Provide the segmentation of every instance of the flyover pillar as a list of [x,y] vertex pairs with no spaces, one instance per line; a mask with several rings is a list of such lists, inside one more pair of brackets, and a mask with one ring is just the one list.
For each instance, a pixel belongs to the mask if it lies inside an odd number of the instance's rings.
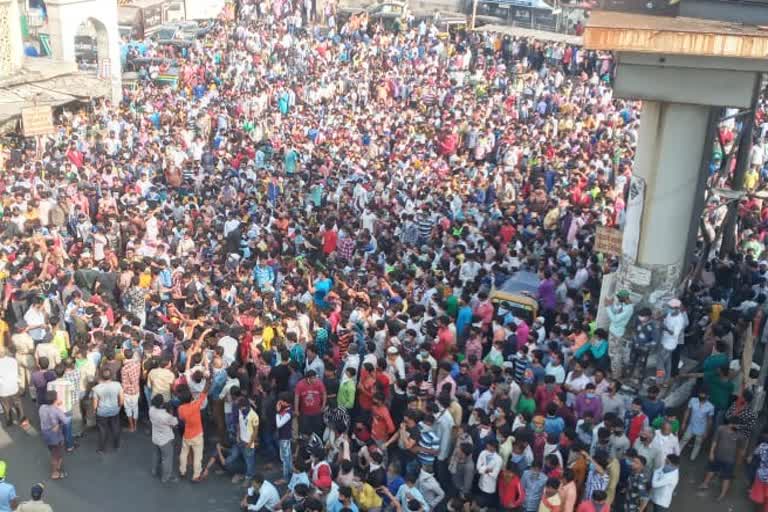
[[[636,305],[662,306],[665,301],[677,295],[695,242],[704,201],[704,188],[719,107],[750,108],[756,84],[768,68],[768,34],[757,27],[693,18],[653,16],[603,11],[594,11],[584,32],[584,46],[588,49],[614,52],[616,65],[614,91],[615,97],[642,100],[639,140],[630,184],[619,269],[611,281],[617,289],[627,289]],[[611,337],[609,348],[614,374],[620,374],[625,341]]]

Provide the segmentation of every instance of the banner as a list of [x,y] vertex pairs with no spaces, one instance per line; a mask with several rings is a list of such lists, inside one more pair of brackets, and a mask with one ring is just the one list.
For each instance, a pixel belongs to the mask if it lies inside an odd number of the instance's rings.
[[620,230],[603,226],[597,226],[596,232],[594,251],[614,256],[621,256],[622,246],[622,233]]
[[23,108],[21,112],[22,120],[22,128],[25,137],[51,134],[55,132],[53,121],[52,106],[36,106]]
[[644,178],[637,176],[632,176],[629,187],[629,195],[626,207],[625,223],[623,233],[622,252],[624,257],[628,263],[635,263],[637,259],[637,255],[641,231],[641,222],[643,214],[644,204],[644,197],[646,185]]

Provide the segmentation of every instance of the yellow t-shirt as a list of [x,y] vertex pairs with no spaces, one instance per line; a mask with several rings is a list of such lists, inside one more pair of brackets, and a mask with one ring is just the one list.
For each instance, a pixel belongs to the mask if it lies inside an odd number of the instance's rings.
[[746,172],[744,180],[744,187],[748,190],[754,190],[757,186],[759,179],[759,174],[753,169],[751,169]]
[[7,322],[1,319],[0,320],[0,343],[4,343],[5,338],[7,334],[9,331],[9,327]]
[[151,273],[146,273],[144,272],[139,275],[139,287],[141,288],[148,289],[151,285],[152,280],[152,276]]

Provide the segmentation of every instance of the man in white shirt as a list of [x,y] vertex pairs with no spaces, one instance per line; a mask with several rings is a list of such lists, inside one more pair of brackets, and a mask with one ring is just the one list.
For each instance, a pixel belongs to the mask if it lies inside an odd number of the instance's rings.
[[650,497],[651,501],[654,505],[654,512],[658,511],[663,512],[669,509],[675,489],[679,480],[679,456],[675,455],[670,455],[666,458],[665,465],[654,471],[651,481],[651,488]]
[[502,468],[502,457],[497,453],[498,447],[498,443],[495,439],[487,440],[485,448],[478,457],[476,467],[479,476],[478,485],[479,489],[483,496],[481,506],[487,506],[494,502],[496,498],[498,476]]
[[35,298],[29,308],[24,315],[24,320],[27,325],[27,331],[36,343],[38,343],[45,337],[47,330],[47,324],[43,299]]
[[685,328],[686,321],[684,316],[681,312],[682,303],[679,299],[673,298],[668,303],[669,311],[664,319],[662,326],[661,342],[662,348],[659,352],[659,361],[657,365],[657,369],[663,371],[663,378],[665,382],[670,379],[672,368],[672,354],[675,350]]
[[236,334],[233,329],[231,332],[218,340],[217,345],[223,349],[223,355],[222,357],[226,367],[236,360],[238,347],[238,341],[230,334]]
[[581,362],[574,359],[573,362],[574,366],[565,379],[564,388],[567,392],[567,402],[569,406],[572,406],[577,395],[586,389],[587,384],[592,383],[592,378],[585,373]]
[[671,423],[667,421],[664,421],[661,429],[657,431],[655,437],[656,437],[655,441],[661,449],[663,455],[666,457],[670,455],[674,455],[679,456],[680,452],[680,449],[678,437],[672,431]]
[[9,355],[5,346],[0,343],[0,405],[2,405],[6,426],[12,425],[13,421],[13,413],[16,412],[19,423],[23,422],[24,414],[19,392],[19,375],[18,364],[15,358]]
[[280,501],[279,493],[273,484],[265,480],[264,476],[260,473],[256,473],[252,480],[252,482],[241,502],[241,508],[250,511],[259,511],[265,509],[269,511],[273,511]]

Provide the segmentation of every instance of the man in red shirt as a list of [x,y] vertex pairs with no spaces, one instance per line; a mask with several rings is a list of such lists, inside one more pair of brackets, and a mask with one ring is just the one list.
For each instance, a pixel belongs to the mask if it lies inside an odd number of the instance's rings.
[[454,345],[454,335],[450,327],[450,317],[443,315],[437,318],[439,323],[437,341],[433,346],[431,352],[433,357],[439,362],[443,360],[447,355],[451,346]]
[[305,378],[298,382],[295,388],[294,395],[294,410],[299,416],[299,430],[301,435],[309,436],[313,433],[322,436],[324,426],[322,412],[325,407],[327,399],[326,389],[322,381],[318,379],[315,370],[310,369],[305,373]]
[[379,359],[377,363],[377,367],[375,370],[375,384],[380,391],[384,394],[384,402],[387,402],[389,399],[390,387],[392,383],[388,373],[387,372],[387,363],[385,359]]
[[373,365],[369,362],[363,364],[363,369],[361,370],[357,393],[359,407],[366,413],[371,411],[372,407],[372,399],[375,389],[376,378],[375,377]]
[[373,397],[373,403],[371,411],[371,437],[375,440],[380,448],[395,431],[395,426],[388,409],[385,404],[385,398],[383,393],[377,392]]
[[193,400],[192,392],[188,385],[182,384],[177,387],[176,393],[182,404],[178,409],[178,418],[185,424],[179,463],[179,471],[182,478],[186,475],[189,453],[191,449],[193,460],[193,471],[192,482],[199,482],[202,469],[202,462],[204,443],[203,427],[201,413],[201,407],[205,402],[212,380],[206,375],[206,382],[202,391],[196,400]]
[[323,252],[326,257],[336,250],[336,248],[338,237],[337,232],[333,228],[333,226],[326,225],[326,229],[323,234]]

